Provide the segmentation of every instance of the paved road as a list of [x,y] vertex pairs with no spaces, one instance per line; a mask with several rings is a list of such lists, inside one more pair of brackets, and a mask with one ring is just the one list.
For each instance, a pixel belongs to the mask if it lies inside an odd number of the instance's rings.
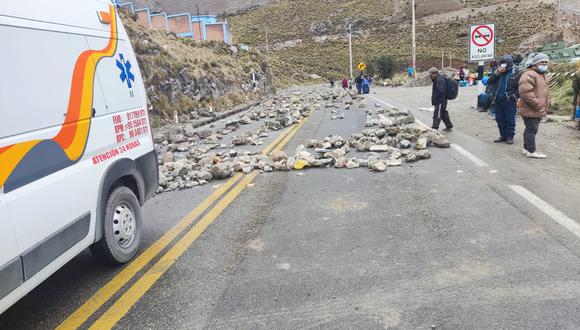
[[[350,170],[322,169],[257,175],[252,184],[238,188],[239,194],[177,258],[171,258],[172,249],[166,250],[171,267],[145,269],[83,324],[83,329],[102,319],[120,319],[114,326],[119,329],[332,328],[380,329],[385,328],[460,328],[479,329],[502,328],[528,328],[547,329],[580,327],[580,227],[573,220],[580,220],[580,193],[526,164],[527,160],[498,154],[488,146],[458,129],[448,135],[455,148],[432,150],[432,159],[378,174],[361,168]],[[0,329],[42,329],[56,327],[121,270],[96,265],[89,254],[83,254],[23,300],[0,317]],[[217,188],[207,187],[159,195],[146,205],[147,245],[151,244]],[[348,135],[361,130],[366,115],[358,109],[345,112],[347,119],[331,121],[328,110],[317,111],[284,148],[291,154],[298,144],[330,134]],[[421,121],[429,122],[428,113],[416,111],[422,101],[399,99],[391,90],[381,89],[369,98],[370,105],[380,101],[414,111]],[[131,289],[143,285],[151,288],[144,293]],[[136,304],[113,304],[117,300]]]

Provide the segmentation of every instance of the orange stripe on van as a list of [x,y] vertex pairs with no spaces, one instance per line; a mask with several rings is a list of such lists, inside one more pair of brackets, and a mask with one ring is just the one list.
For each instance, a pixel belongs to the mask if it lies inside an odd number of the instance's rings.
[[99,11],[101,12],[98,12],[99,18],[101,22],[101,23],[106,24],[111,24],[112,20],[111,15],[108,13],[103,11]]
[[[90,50],[82,52],[76,61],[71,82],[68,107],[64,122],[59,132],[52,140],[58,143],[71,161],[77,161],[83,154],[87,143],[91,120],[95,77],[97,64],[102,58],[114,56],[117,46],[117,16],[113,5],[109,5],[109,14],[111,22],[109,42],[106,47],[97,51]],[[0,148],[0,186],[1,188],[19,163],[41,140],[36,140],[18,143]]]
[[[116,37],[117,29],[117,23],[115,11],[111,4],[110,12],[111,20],[110,36],[108,44],[104,49],[97,51],[90,50],[83,52],[79,58],[75,67],[73,78],[71,85],[69,104],[64,125],[59,133],[53,140],[59,144],[63,148],[70,160],[77,160],[82,154],[88,137],[90,122],[78,122],[80,121],[90,119],[92,114],[92,110],[94,83],[96,71],[96,67],[100,59],[114,55],[116,51],[117,41]],[[72,123],[72,125],[67,125],[67,123]]]

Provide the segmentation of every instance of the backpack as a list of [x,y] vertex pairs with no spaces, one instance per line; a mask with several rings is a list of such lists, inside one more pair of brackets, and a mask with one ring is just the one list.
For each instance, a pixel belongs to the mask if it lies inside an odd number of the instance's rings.
[[446,81],[446,96],[447,100],[453,100],[457,98],[459,89],[459,82],[453,78],[444,76],[444,78]]

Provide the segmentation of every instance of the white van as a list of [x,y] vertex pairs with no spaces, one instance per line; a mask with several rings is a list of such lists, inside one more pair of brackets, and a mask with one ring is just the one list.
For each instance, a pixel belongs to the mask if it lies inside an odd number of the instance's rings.
[[141,240],[142,218],[140,208],[154,193],[158,185],[157,157],[154,151],[147,110],[146,94],[137,62],[125,30],[112,2],[103,0],[20,0],[0,2],[0,314],[83,250],[89,247],[97,258],[114,263],[125,263],[137,254]]

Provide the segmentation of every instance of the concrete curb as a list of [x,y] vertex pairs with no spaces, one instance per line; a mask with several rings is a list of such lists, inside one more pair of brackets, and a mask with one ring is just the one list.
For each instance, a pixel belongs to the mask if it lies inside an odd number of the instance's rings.
[[[194,129],[199,127],[204,126],[239,113],[247,110],[254,106],[258,105],[264,101],[255,101],[255,102],[236,107],[234,109],[224,112],[216,113],[216,117],[207,117],[204,119],[191,122],[186,124],[192,125]],[[176,124],[171,124],[174,125]]]

